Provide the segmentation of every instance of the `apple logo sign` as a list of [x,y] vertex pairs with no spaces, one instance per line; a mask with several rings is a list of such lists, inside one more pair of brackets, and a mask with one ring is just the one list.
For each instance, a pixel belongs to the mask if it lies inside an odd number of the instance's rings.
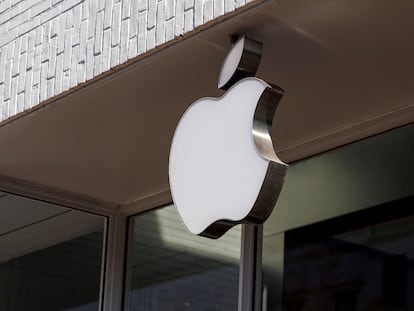
[[282,89],[255,77],[261,56],[262,43],[241,35],[236,38],[223,64],[219,78],[219,88],[228,91],[220,98],[202,98],[193,103],[182,116],[175,130],[169,155],[169,181],[173,200],[186,226],[192,233],[212,238],[218,238],[235,225],[242,223],[260,224],[266,220],[275,205],[283,185],[287,167],[277,156],[274,150],[271,137],[271,130],[273,119],[277,106],[283,95]]

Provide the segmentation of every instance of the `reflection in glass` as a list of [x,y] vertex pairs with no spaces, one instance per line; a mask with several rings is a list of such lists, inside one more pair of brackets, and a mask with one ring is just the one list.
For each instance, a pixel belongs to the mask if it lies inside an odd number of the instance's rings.
[[218,240],[212,240],[190,234],[184,226],[178,216],[175,207],[171,206],[134,217],[130,220],[131,243],[129,247],[128,276],[129,280],[127,296],[127,302],[129,310],[150,311],[174,311],[193,310],[226,311],[237,310],[238,294],[238,283],[240,252],[240,227],[235,227]]
[[282,300],[283,280],[284,254],[284,234],[282,233],[277,234],[273,233],[267,227],[266,222],[264,226],[262,253],[262,269],[263,273],[262,277],[263,283],[262,297],[263,305],[263,311],[278,311],[282,310],[281,305]]
[[291,239],[288,232],[286,236],[283,302],[284,310],[348,310],[414,310],[414,244],[414,215],[332,236],[321,237],[311,242],[303,243],[298,243],[297,237]]
[[99,310],[100,289],[105,219],[101,217],[42,202],[0,193],[0,310],[4,311],[53,310],[90,311]]

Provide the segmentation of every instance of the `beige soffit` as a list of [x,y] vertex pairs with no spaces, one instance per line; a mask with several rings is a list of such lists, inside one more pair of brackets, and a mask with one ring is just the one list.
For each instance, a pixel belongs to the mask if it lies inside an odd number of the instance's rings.
[[129,206],[161,193],[168,199],[167,167],[169,148],[173,131],[181,115],[194,100],[204,96],[219,96],[223,93],[217,89],[218,72],[229,45],[228,34],[243,33],[262,41],[264,45],[263,59],[257,75],[279,85],[286,91],[276,115],[273,137],[282,159],[290,163],[363,138],[412,122],[414,118],[414,93],[412,74],[414,70],[414,40],[410,40],[414,22],[412,16],[414,2],[407,0],[395,2],[370,0],[350,3],[344,0],[330,1],[299,0],[295,1],[267,2],[155,53],[83,88],[65,96],[26,116],[0,127],[0,175],[102,201],[119,206]]

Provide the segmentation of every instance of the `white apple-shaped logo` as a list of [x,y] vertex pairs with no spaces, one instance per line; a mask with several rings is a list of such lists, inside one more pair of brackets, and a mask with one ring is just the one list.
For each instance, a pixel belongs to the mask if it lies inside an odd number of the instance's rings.
[[[214,238],[219,237],[234,225],[242,222],[253,223],[261,223],[268,217],[274,206],[281,190],[287,167],[275,154],[270,136],[272,119],[278,103],[282,96],[281,88],[271,86],[262,80],[250,76],[255,74],[260,58],[257,49],[258,42],[242,36],[234,45],[224,63],[220,77],[220,87],[227,89],[226,85],[232,87],[220,98],[203,98],[193,103],[181,118],[174,134],[170,152],[169,167],[170,188],[174,202],[186,226],[192,233]],[[243,63],[253,65],[246,69]]]

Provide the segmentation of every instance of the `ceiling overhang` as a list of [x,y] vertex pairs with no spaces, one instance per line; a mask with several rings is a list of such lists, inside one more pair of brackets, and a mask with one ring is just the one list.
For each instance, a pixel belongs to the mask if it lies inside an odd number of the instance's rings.
[[6,123],[0,128],[0,175],[17,180],[103,201],[119,206],[125,206],[156,194],[168,192],[168,153],[174,129],[181,115],[192,102],[201,97],[210,96],[217,97],[223,94],[216,86],[221,63],[229,48],[229,34],[242,33],[264,42],[262,63],[259,68],[258,76],[283,88],[285,93],[275,117],[273,133],[276,148],[283,161],[293,162],[325,151],[414,121],[413,57],[414,53],[414,42],[411,38],[414,21],[412,17],[414,1],[363,1],[351,3],[343,0],[331,1],[269,1],[186,38],[118,70],[12,122]]

